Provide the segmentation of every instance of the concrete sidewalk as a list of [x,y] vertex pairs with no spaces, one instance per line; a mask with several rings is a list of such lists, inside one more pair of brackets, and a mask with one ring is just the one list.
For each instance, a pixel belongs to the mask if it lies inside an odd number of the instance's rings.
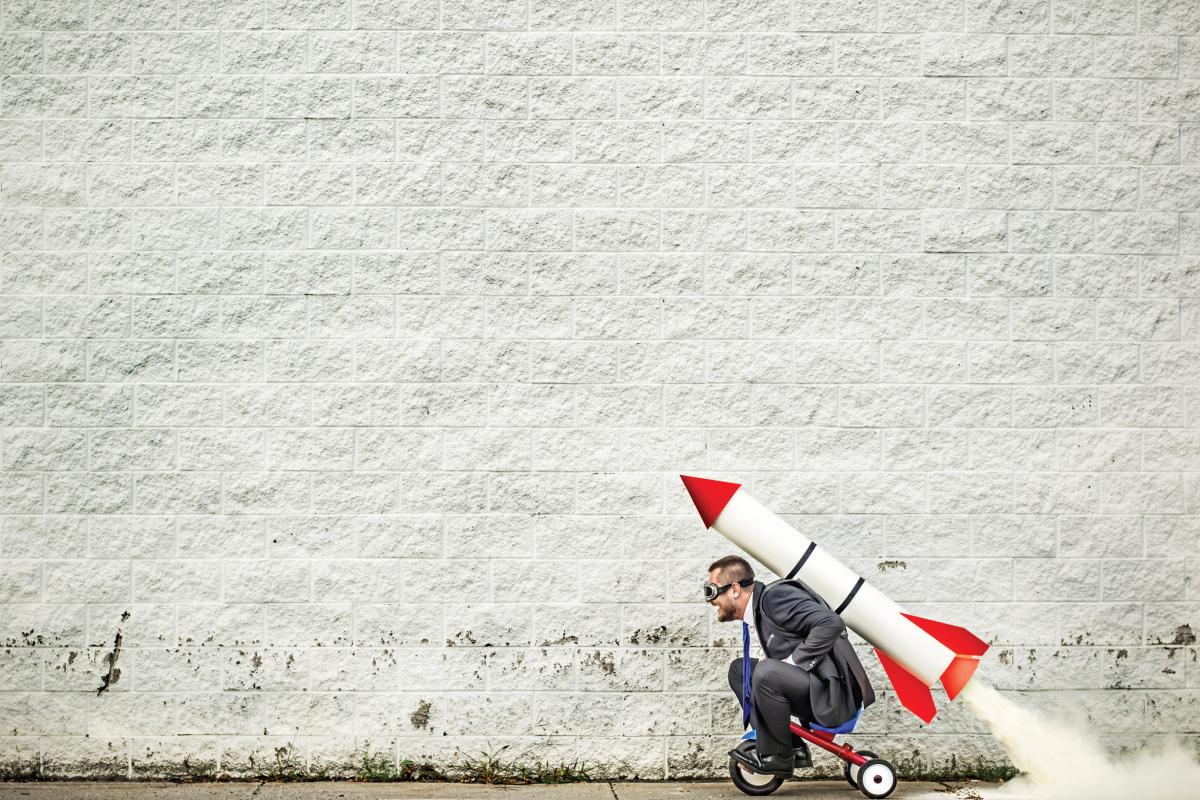
[[[558,785],[509,786],[429,782],[365,783],[340,782],[280,783],[232,782],[188,784],[137,782],[59,782],[0,783],[0,800],[356,800],[518,800],[732,800],[745,797],[729,781],[660,783],[593,782]],[[862,800],[863,796],[840,781],[789,781],[771,796],[799,800]],[[978,788],[994,787],[992,783],[950,784],[902,781],[891,798],[941,798],[945,800],[979,800]]]

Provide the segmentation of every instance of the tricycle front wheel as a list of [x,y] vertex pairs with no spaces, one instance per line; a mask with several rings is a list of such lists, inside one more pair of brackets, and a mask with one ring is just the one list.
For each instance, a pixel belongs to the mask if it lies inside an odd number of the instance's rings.
[[[763,796],[771,794],[779,788],[784,782],[784,776],[780,775],[765,774],[753,772],[731,756],[729,766],[731,780],[740,791],[748,795],[757,796]],[[738,744],[737,749],[743,752],[749,752],[755,750],[755,740],[745,740]]]

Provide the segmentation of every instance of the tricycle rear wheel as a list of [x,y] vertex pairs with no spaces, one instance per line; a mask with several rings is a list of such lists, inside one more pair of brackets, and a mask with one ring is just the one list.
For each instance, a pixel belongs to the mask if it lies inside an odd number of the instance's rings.
[[[844,775],[847,782],[852,788],[859,789],[858,778],[859,766],[847,761],[844,770]],[[864,750],[858,750],[857,754],[864,757],[868,760],[878,758],[876,754],[870,751]]]
[[861,765],[857,777],[860,791],[871,800],[880,800],[889,796],[897,786],[897,777],[894,769],[890,763],[882,759],[874,758]]

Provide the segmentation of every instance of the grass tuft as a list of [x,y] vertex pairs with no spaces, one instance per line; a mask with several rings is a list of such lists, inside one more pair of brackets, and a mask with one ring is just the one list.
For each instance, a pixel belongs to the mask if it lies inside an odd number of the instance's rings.
[[450,766],[447,772],[460,782],[492,784],[557,784],[592,781],[590,773],[594,768],[586,763],[576,760],[569,763],[564,761],[556,763],[538,760],[527,763],[522,760],[524,753],[514,758],[506,758],[501,755],[509,746],[505,745],[493,751],[485,751],[476,756],[464,755]]
[[973,759],[960,759],[952,753],[949,758],[944,760],[928,760],[915,756],[898,758],[893,763],[899,777],[904,780],[915,780],[932,781],[973,779],[985,781],[1001,782],[1015,778],[1019,771],[1006,761],[997,761],[978,756]]
[[0,762],[0,781],[40,781],[45,779],[38,758],[34,757],[30,759]]
[[393,781],[399,779],[392,755],[378,751],[373,753],[367,749],[358,754],[358,760],[354,765],[354,780],[361,782],[370,782]]
[[266,763],[256,777],[262,780],[273,782],[295,782],[317,780],[321,779],[309,773],[306,769],[302,759],[291,744],[283,746],[274,748],[274,758]]

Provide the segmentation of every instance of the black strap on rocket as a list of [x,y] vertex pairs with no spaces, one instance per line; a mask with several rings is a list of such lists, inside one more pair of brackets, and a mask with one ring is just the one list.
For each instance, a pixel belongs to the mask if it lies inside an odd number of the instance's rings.
[[[815,550],[817,546],[815,542],[810,543],[794,567],[790,570],[786,577],[789,580],[793,579],[799,572]],[[855,584],[840,605],[835,609],[835,613],[840,615],[850,604],[865,582],[865,578],[859,577]]]
[[786,577],[789,580],[795,577],[804,565],[816,548],[816,542],[811,542],[799,560],[789,572]]
[[840,615],[849,605],[865,582],[865,578],[859,577],[857,581],[846,597],[839,606],[835,609],[835,613]]

